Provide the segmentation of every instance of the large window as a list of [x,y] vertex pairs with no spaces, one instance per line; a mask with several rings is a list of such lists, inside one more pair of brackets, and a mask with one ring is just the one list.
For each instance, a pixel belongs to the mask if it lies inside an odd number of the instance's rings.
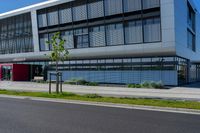
[[146,9],[158,7],[160,6],[160,0],[143,0],[143,9]]
[[38,24],[39,28],[46,27],[47,25],[47,17],[45,12],[41,13],[38,15]]
[[57,25],[58,23],[58,13],[57,8],[51,8],[53,9],[49,9],[48,12],[47,17],[48,15],[48,26]]
[[141,5],[142,1],[141,3],[142,0],[124,0],[124,12],[128,12],[141,10]]
[[187,41],[188,39],[187,46],[188,48],[194,51],[196,50],[195,37],[195,35],[191,32],[188,30],[187,35],[187,39],[188,37]]
[[150,19],[146,19],[143,21],[144,27],[144,42],[156,42],[161,41],[161,29],[160,22],[160,18],[148,18]]
[[111,15],[113,15],[123,13],[123,9],[122,11],[123,8],[122,7],[123,3],[122,5],[122,0],[105,0],[105,14],[106,16]]
[[74,44],[73,35],[73,31],[71,30],[69,31],[63,31],[62,30],[61,35],[65,41],[64,47],[67,49],[69,49],[74,48]]
[[125,25],[125,39],[127,44],[142,43],[143,41],[142,26],[142,22],[141,20],[137,20],[135,21],[127,22]]
[[48,41],[48,34],[41,34],[40,37],[40,50],[43,51],[49,51],[49,44],[45,43]]
[[81,6],[77,6],[73,7],[73,21],[75,21],[86,20],[87,18],[87,9],[86,5],[79,5]]
[[104,15],[104,11],[103,0],[99,0],[101,1],[93,2],[88,4],[88,18],[94,18],[103,17]]
[[106,35],[107,45],[119,45],[124,44],[124,39],[123,24],[121,23],[117,24],[115,24],[107,25],[106,30]]
[[60,24],[62,24],[72,22],[72,13],[71,8],[67,8],[64,6],[62,7],[60,7],[59,12],[59,18]]
[[190,27],[191,28],[194,30],[195,30],[195,13],[191,6],[188,6],[188,24]]
[[188,28],[187,37],[187,47],[192,50],[195,51],[196,51],[196,43],[195,30],[195,26],[196,28],[195,23],[195,12],[189,2],[188,3],[188,26],[187,30]]
[[74,39],[75,47],[78,48],[85,48],[89,47],[89,42],[88,33],[88,29],[86,28],[82,28],[80,29],[76,29],[74,32]]
[[1,20],[0,25],[0,49],[1,47],[0,53],[3,54],[9,54],[18,53],[31,52],[33,51],[32,32],[32,28],[30,12],[25,14],[20,15]]
[[90,36],[90,47],[92,47],[105,46],[106,42],[105,41],[105,27],[103,26],[99,26],[95,27],[91,27],[90,30],[89,34]]

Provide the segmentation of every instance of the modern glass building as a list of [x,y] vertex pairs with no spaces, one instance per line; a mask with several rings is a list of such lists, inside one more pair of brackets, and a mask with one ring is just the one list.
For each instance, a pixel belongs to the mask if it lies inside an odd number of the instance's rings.
[[46,55],[53,49],[46,43],[58,30],[66,41],[64,47],[70,51],[70,59],[59,64],[59,70],[63,72],[63,79],[68,80],[74,78],[79,78],[94,82],[122,84],[139,83],[146,81],[161,81],[167,85],[176,85],[199,81],[200,79],[200,24],[200,16],[199,11],[196,7],[194,0],[143,0],[55,0],[41,3],[6,13],[0,15],[0,63],[26,64],[30,64],[30,81],[34,76],[43,75],[45,79],[48,79],[48,73],[55,70],[55,66]]

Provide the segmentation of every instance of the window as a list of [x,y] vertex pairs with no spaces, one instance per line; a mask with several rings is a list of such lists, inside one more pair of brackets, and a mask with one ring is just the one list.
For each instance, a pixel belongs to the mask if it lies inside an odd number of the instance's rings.
[[119,14],[123,12],[122,9],[122,4],[123,6],[122,1],[123,0],[105,0],[105,14],[106,16],[111,15]]
[[40,37],[40,50],[43,51],[49,51],[49,44],[45,43],[48,41],[48,34],[41,34]]
[[16,16],[12,17],[1,20],[0,29],[1,30],[0,35],[0,42],[1,54],[10,54],[22,52],[31,52],[33,51],[32,34],[32,29],[31,18],[30,13],[25,13],[27,14],[23,14]]
[[123,24],[119,23],[120,24],[115,24],[107,25],[106,28],[106,33],[107,45],[119,45],[124,44]]
[[143,0],[143,9],[146,9],[158,7],[160,6],[160,0]]
[[90,46],[92,47],[105,46],[106,42],[105,44],[105,27],[103,26],[98,26],[96,27],[91,27],[90,30],[90,34],[89,32],[90,36]]
[[48,12],[47,17],[48,15],[48,26],[58,25],[56,24],[58,24],[58,12],[56,8],[52,9],[54,8],[48,10]]
[[144,25],[144,42],[156,42],[161,41],[161,29],[160,22],[160,18],[149,18],[151,19],[146,19],[143,21]]
[[79,5],[81,6],[73,7],[73,21],[77,21],[86,20],[87,18],[87,10],[86,5]]
[[142,4],[141,0],[124,0],[124,12],[128,12],[141,10],[141,2]]
[[38,22],[39,28],[46,27],[47,25],[47,18],[46,13],[42,13],[38,15]]
[[125,39],[127,44],[142,43],[143,41],[142,26],[142,21],[140,20],[135,20],[137,21],[132,21],[127,23],[125,27]]
[[72,15],[71,8],[65,8],[64,6],[60,8],[59,11],[59,18],[60,24],[62,24],[72,22]]
[[73,33],[72,29],[71,31],[63,31],[62,30],[61,35],[65,41],[64,47],[67,49],[74,48],[73,34]]
[[104,13],[103,0],[101,0],[101,1],[89,3],[88,6],[88,18],[93,18],[104,17]]
[[194,51],[196,50],[195,37],[195,35],[188,30],[187,35],[188,35],[187,39],[188,37],[187,41],[188,39],[187,46],[188,48]]
[[89,47],[88,31],[88,29],[86,28],[82,28],[84,29],[76,29],[74,32],[74,41],[76,48],[85,48]]
[[195,12],[189,3],[188,4],[188,23],[189,27],[195,31]]

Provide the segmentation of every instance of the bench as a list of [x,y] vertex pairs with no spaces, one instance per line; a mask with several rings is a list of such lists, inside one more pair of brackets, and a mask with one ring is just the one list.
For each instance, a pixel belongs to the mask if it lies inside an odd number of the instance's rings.
[[44,79],[44,77],[42,76],[34,76],[34,77],[33,81],[43,81]]

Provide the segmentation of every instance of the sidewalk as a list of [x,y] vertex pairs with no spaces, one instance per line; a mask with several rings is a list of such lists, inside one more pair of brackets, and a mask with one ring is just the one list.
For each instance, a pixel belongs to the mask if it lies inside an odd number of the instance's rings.
[[[172,99],[189,100],[193,100],[200,101],[200,83],[196,84],[195,84],[188,86],[180,87],[176,87],[169,89],[145,89],[141,88],[137,89],[133,88],[117,87],[113,87],[93,86],[86,86],[68,85],[64,84],[63,87],[63,91],[68,92],[70,92],[78,94],[91,94],[93,93],[105,96],[120,97],[130,97],[155,98]],[[16,82],[4,81],[0,81],[0,88],[3,89],[11,90],[30,91],[34,91],[38,92],[39,91],[44,92],[48,92],[48,84],[44,84],[28,82]],[[52,87],[55,92],[55,85],[52,85]]]

